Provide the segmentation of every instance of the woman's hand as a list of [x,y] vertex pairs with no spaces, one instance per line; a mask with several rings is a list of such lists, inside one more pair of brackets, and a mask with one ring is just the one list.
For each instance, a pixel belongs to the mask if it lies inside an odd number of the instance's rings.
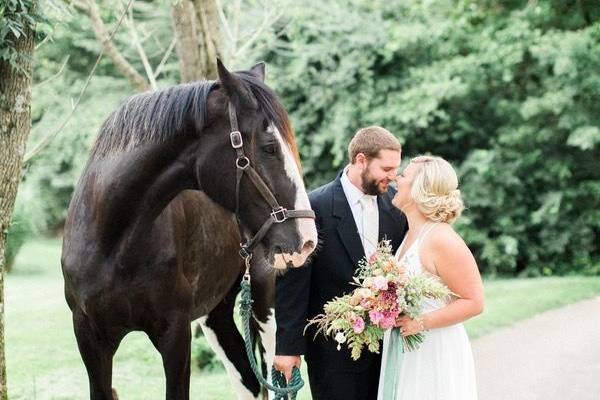
[[412,320],[409,316],[401,315],[396,321],[396,325],[400,330],[401,333],[404,337],[417,334],[423,332],[425,329],[423,317],[418,317]]

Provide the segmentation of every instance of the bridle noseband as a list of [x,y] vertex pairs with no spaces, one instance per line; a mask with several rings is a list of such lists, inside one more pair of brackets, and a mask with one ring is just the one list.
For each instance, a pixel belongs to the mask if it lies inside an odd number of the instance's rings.
[[263,224],[254,236],[241,243],[239,253],[246,263],[246,274],[249,277],[248,273],[249,263],[252,257],[252,253],[256,246],[265,236],[273,224],[277,224],[282,223],[291,218],[315,218],[315,214],[313,210],[292,210],[281,207],[272,192],[258,173],[252,166],[249,159],[244,154],[242,134],[239,130],[236,112],[235,108],[231,102],[228,106],[230,125],[231,129],[230,136],[231,144],[237,153],[236,166],[236,177],[235,200],[236,204],[235,213],[242,240],[246,239],[242,228],[239,211],[239,203],[240,185],[242,177],[246,173],[256,188],[272,209],[270,216]]

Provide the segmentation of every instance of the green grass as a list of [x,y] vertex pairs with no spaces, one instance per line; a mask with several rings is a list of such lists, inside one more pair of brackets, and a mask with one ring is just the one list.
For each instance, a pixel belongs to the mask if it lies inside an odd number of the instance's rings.
[[479,316],[466,322],[466,328],[471,338],[475,338],[491,332],[501,327],[509,325],[517,321],[530,317],[548,310],[600,295],[600,277],[568,276],[570,277],[550,277],[530,279],[508,279],[484,281],[485,291],[485,311]]
[[[56,240],[35,240],[27,244],[18,256],[14,270],[6,279],[6,349],[9,398],[13,400],[22,399],[32,400],[59,399],[64,400],[88,398],[87,376],[79,354],[72,328],[70,312],[63,297],[63,282],[60,270],[60,243]],[[126,337],[119,348],[114,361],[113,384],[122,399],[143,400],[164,398],[165,385],[161,358],[144,333],[135,332]],[[222,371],[207,373],[193,370],[191,394],[194,399],[234,399],[226,374]]]
[[[60,399],[65,400],[88,398],[88,387],[86,373],[78,352],[72,328],[69,311],[62,293],[63,287],[59,261],[60,257],[60,243],[56,240],[34,240],[25,245],[17,259],[14,271],[6,278],[6,342],[9,395],[12,400]],[[468,322],[467,329],[472,338],[486,334],[498,328],[547,310],[600,294],[600,278],[567,277],[520,280],[513,279],[485,281],[486,307],[484,314]],[[164,397],[164,378],[160,357],[144,334],[132,333],[124,339],[116,355],[113,382],[122,399],[159,399]],[[222,370],[208,373],[193,369],[191,393],[192,398],[214,400],[235,399],[226,375]],[[310,398],[307,390],[302,390],[299,399],[306,400]]]

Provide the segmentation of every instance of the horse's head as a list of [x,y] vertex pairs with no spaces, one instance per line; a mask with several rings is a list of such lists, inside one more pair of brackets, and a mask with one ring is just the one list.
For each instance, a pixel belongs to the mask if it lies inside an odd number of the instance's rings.
[[[218,61],[219,78],[208,100],[206,133],[208,137],[201,151],[211,153],[210,161],[198,166],[200,186],[214,200],[233,211],[237,210],[240,221],[250,237],[258,234],[256,238],[264,246],[264,253],[269,263],[278,268],[289,266],[302,266],[317,244],[316,224],[312,218],[293,218],[294,214],[282,211],[273,214],[273,209],[279,206],[287,210],[311,210],[301,173],[298,154],[293,133],[286,112],[275,94],[264,83],[264,64],[258,64],[248,71],[230,72]],[[270,227],[264,227],[265,221],[274,222]]]

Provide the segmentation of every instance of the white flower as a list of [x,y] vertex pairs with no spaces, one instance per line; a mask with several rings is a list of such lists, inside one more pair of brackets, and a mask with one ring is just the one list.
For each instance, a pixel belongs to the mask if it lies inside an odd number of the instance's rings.
[[338,332],[335,337],[335,341],[339,343],[340,344],[342,344],[346,342],[346,337],[343,332]]

